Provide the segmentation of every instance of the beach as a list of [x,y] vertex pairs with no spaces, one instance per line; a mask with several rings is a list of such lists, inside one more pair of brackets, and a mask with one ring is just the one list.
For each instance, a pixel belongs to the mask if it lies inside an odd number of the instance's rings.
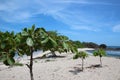
[[[73,54],[69,52],[70,53],[60,53],[62,54],[56,53],[56,54],[62,57],[53,58],[37,59],[34,60],[33,71],[34,76],[34,80],[120,80],[120,59],[119,59],[112,57],[104,57],[102,58],[103,66],[101,67],[96,67],[93,65],[98,65],[100,63],[99,58],[100,57],[95,57],[91,55],[84,60],[84,70],[82,73],[81,68],[81,63],[82,63],[80,58],[75,60],[73,60]],[[30,80],[30,77],[29,70],[26,65],[22,66],[18,66],[10,67],[3,65],[5,64],[0,63],[0,80]],[[28,59],[24,59],[24,60],[19,61],[24,64],[29,63],[29,61]],[[79,49],[79,51],[84,51],[89,49]],[[39,57],[39,55],[38,55],[34,57]]]

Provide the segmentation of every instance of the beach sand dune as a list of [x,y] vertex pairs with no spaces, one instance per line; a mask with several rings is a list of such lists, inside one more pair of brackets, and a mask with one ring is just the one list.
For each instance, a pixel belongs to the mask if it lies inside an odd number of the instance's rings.
[[[74,59],[72,59],[73,55],[74,54],[66,53],[61,54],[57,54],[63,57],[52,58],[40,59],[38,59],[34,60],[34,64],[33,68],[34,78],[36,80],[120,80],[120,59],[118,59],[110,57],[103,57],[103,68],[93,66],[99,64],[99,57],[90,56],[84,60],[86,61],[85,62],[84,67],[85,67],[83,73],[81,70],[81,59],[72,60]],[[21,66],[9,68],[2,64],[0,66],[0,80],[30,80],[29,69],[25,65],[21,67]],[[24,62],[28,63],[28,60],[27,60]]]

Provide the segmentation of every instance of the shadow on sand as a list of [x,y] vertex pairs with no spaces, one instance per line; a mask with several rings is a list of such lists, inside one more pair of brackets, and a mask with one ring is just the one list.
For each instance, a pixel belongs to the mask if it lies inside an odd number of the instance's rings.
[[45,56],[33,58],[36,59],[40,59],[53,58],[65,58],[67,56],[61,56],[55,55],[57,56],[50,55],[49,56]]
[[[76,75],[81,72],[83,72],[83,70],[79,67],[73,67],[73,70],[69,70],[69,72],[70,72],[75,75]],[[96,65],[91,65],[87,67],[83,68],[86,69],[88,68],[93,69],[97,68],[101,68],[103,67],[99,64],[94,64]],[[80,64],[79,63],[79,65],[80,65]]]
[[69,70],[69,72],[70,72],[75,75],[76,75],[81,72],[83,72],[83,70],[81,68],[77,67],[73,67],[73,70]]
[[85,68],[92,68],[93,69],[97,68],[101,68],[103,67],[99,64],[94,64],[96,65],[92,65],[88,67]]

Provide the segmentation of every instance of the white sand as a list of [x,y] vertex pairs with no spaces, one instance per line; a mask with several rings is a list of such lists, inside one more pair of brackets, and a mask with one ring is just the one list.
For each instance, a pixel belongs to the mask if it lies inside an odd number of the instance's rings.
[[[99,57],[97,57],[89,56],[89,57],[85,59],[85,63],[84,66],[85,68],[83,72],[77,69],[81,69],[81,59],[74,60],[72,59],[73,55],[74,54],[67,54],[63,53],[58,55],[64,56],[66,57],[60,58],[55,58],[39,59],[35,60],[34,63],[33,69],[34,77],[35,80],[120,80],[120,59],[118,59],[110,57],[104,57],[102,58],[103,62],[103,67],[101,68],[88,68],[92,65],[100,64],[99,63]],[[25,65],[21,67],[20,66],[18,67],[7,68],[5,65],[1,64],[0,65],[0,80],[30,80],[29,71],[29,70]],[[29,61],[24,61],[24,63],[27,63]]]
[[82,51],[89,50],[96,50],[93,48],[78,48],[78,51]]

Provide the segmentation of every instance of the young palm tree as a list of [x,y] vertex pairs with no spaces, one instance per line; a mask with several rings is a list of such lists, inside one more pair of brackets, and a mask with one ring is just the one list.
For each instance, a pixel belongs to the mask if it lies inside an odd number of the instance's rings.
[[100,58],[100,65],[102,68],[102,57],[105,56],[106,56],[106,54],[105,50],[101,49],[99,49],[93,52],[94,57],[95,56],[99,56]]
[[82,62],[82,72],[84,69],[84,59],[89,56],[88,55],[86,52],[80,51],[82,52],[78,52],[78,53],[74,55],[73,59],[81,58]]

